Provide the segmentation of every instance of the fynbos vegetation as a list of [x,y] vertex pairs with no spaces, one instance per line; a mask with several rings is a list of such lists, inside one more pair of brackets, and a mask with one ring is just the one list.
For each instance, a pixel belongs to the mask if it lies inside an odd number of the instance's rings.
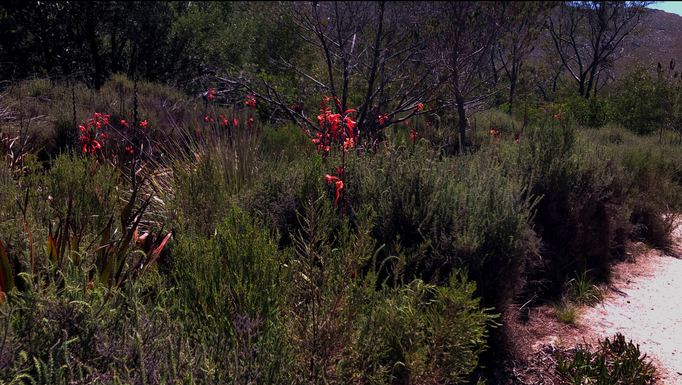
[[[439,3],[367,2],[217,3],[191,2],[13,2],[0,6],[0,70],[4,80],[0,97],[0,383],[236,383],[388,383],[393,384],[506,382],[503,361],[515,359],[511,331],[519,302],[531,307],[554,302],[566,323],[576,319],[576,305],[596,303],[602,295],[595,285],[608,279],[612,263],[622,258],[630,241],[644,241],[654,247],[668,247],[675,217],[682,207],[680,100],[680,77],[673,62],[657,68],[646,63],[627,73],[613,74],[620,44],[647,14],[638,2],[461,2]],[[568,383],[582,382],[585,364],[619,379],[648,382],[655,370],[620,335],[594,352],[584,348],[561,360],[558,370]],[[632,363],[638,365],[632,376],[611,374]]]

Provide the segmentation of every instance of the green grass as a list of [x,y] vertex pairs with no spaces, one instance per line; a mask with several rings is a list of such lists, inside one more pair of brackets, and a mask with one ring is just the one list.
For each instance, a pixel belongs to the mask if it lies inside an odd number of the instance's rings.
[[574,302],[580,305],[586,305],[593,306],[602,300],[604,296],[602,291],[596,286],[592,282],[591,278],[587,274],[587,270],[568,282],[569,285],[572,289],[572,298]]
[[559,321],[565,324],[575,324],[579,315],[579,309],[576,305],[571,302],[567,300],[562,300],[555,303],[553,307]]

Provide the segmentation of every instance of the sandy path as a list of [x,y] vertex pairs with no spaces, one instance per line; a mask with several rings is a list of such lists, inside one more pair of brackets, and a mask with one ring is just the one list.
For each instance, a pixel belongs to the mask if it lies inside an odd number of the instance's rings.
[[600,338],[609,337],[619,332],[640,346],[640,350],[653,360],[658,368],[664,384],[682,384],[682,260],[653,250],[637,258],[637,264],[621,263],[614,268],[614,277],[606,299],[600,304],[592,308],[585,309],[578,321],[585,328],[584,332],[592,339],[596,336]]
[[617,332],[640,346],[640,351],[653,361],[661,378],[659,384],[682,385],[682,257],[682,223],[674,232],[675,246],[670,254],[657,250],[647,250],[643,244],[633,245],[631,259],[637,263],[622,262],[612,268],[612,279],[604,300],[592,308],[586,307],[581,310],[575,324],[563,324],[558,321],[555,311],[548,304],[534,309],[529,313],[529,322],[519,329],[518,338],[530,345],[534,358],[528,368],[518,370],[522,384],[554,384],[554,368],[556,363],[550,356],[555,346],[569,349],[585,342],[595,347],[598,341],[613,337]]

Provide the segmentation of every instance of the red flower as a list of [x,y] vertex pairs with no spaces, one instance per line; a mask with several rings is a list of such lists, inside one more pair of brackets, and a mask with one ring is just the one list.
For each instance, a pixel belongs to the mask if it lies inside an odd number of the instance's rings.
[[237,126],[238,126],[238,122],[236,118],[234,120],[234,125]]
[[140,125],[141,127],[146,128],[148,124],[148,123],[146,120],[140,123]]
[[254,96],[255,95],[247,95],[247,99],[245,103],[249,108],[249,109],[253,110],[255,108],[256,100]]
[[419,103],[417,109],[417,111],[421,112],[423,108],[423,104],[421,103]]
[[129,124],[125,122],[127,121],[123,120],[121,122],[122,126],[123,124],[124,126],[129,128]]
[[[335,182],[336,192],[336,199],[334,204],[337,205],[338,200],[340,196],[340,191],[344,186],[343,181],[336,177],[331,176],[327,174],[325,176],[327,183],[329,183],[333,181],[337,181]],[[336,172],[341,171],[341,176],[343,171],[343,170],[339,170],[338,167]]]
[[344,186],[343,181],[337,181],[336,184],[336,194],[335,207],[337,204],[338,200],[340,196],[340,191]]
[[210,89],[207,89],[207,97],[208,101],[210,101],[215,98],[214,93],[215,95],[215,91]]

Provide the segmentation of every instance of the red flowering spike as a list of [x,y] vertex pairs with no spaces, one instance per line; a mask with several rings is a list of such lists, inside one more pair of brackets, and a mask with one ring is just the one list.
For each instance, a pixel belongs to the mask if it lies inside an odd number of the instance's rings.
[[336,184],[336,194],[335,207],[337,204],[338,200],[340,196],[340,191],[344,186],[343,182],[341,181],[337,181]]
[[234,120],[234,125],[237,126],[238,126],[238,122],[236,118]]

